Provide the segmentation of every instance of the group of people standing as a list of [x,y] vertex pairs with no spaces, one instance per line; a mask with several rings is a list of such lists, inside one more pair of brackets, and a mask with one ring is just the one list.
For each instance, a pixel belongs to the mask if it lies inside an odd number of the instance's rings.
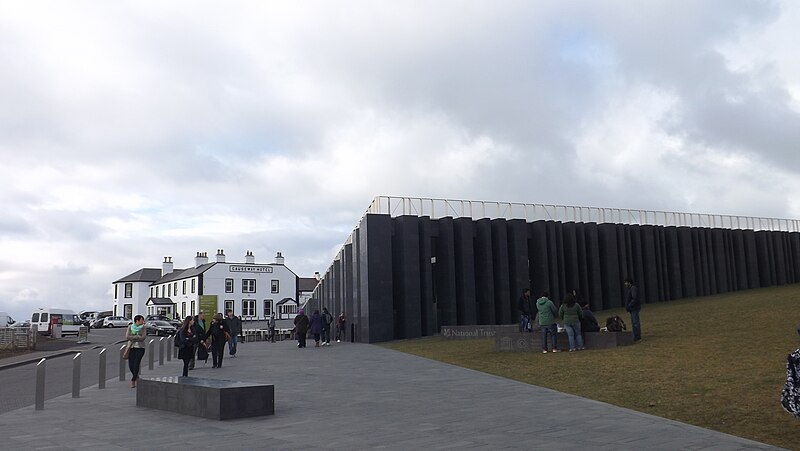
[[[305,313],[304,309],[300,309],[294,320],[295,330],[295,334],[298,341],[298,348],[306,348],[306,336],[310,330],[315,342],[315,347],[326,346],[330,346],[331,333],[331,329],[334,319],[326,307],[322,307],[322,313],[316,309],[310,318]],[[345,312],[341,312],[336,319],[336,339],[338,343],[345,338],[346,324],[346,319]]]
[[[597,320],[590,308],[588,300],[581,299],[576,289],[566,294],[564,301],[558,309],[549,297],[549,293],[545,291],[534,303],[531,298],[531,290],[526,287],[518,301],[518,309],[520,317],[519,326],[520,332],[533,331],[533,319],[537,317],[541,332],[542,352],[559,352],[557,341],[558,322],[562,322],[569,341],[569,351],[580,351],[585,349],[584,336],[585,332],[594,332],[600,330]],[[638,295],[638,291],[631,278],[625,278],[624,283],[625,287],[624,304],[626,311],[630,312],[635,342],[641,339],[641,328],[639,316],[641,305]],[[552,347],[548,349],[548,337],[552,343]]]

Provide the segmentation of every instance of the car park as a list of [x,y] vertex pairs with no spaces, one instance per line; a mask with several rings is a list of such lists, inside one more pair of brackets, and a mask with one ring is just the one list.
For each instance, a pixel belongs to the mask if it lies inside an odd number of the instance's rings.
[[102,327],[110,328],[117,327],[126,327],[133,323],[130,319],[124,317],[118,316],[110,316],[112,317],[107,317],[103,319]]
[[175,326],[167,321],[159,320],[153,320],[146,322],[145,326],[147,335],[167,336],[175,334],[176,330]]

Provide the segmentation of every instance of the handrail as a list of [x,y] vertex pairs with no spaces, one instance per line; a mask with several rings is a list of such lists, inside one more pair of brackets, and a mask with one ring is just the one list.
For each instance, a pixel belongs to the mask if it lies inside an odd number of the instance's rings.
[[393,217],[405,215],[420,216],[428,216],[435,220],[444,217],[467,217],[477,219],[484,218],[523,219],[527,221],[550,220],[565,222],[583,222],[718,228],[800,232],[800,220],[732,215],[696,213],[602,207],[588,207],[548,204],[433,198],[402,197],[396,196],[375,196],[364,214],[387,214]]

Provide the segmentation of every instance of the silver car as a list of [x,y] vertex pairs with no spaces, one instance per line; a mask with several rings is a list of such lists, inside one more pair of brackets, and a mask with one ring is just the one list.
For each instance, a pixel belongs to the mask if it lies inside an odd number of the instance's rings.
[[153,334],[159,336],[167,336],[175,334],[176,330],[175,326],[170,323],[166,321],[160,320],[152,320],[146,323],[146,334],[149,335]]
[[130,319],[120,316],[112,316],[104,318],[103,323],[103,327],[109,328],[118,327],[126,327],[133,323]]

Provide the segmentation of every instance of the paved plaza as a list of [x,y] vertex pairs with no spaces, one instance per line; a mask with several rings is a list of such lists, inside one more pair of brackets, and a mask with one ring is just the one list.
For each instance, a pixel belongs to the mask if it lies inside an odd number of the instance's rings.
[[[329,347],[297,349],[291,340],[277,343],[255,342],[240,345],[237,359],[226,357],[220,370],[200,362],[190,376],[268,383],[275,385],[275,416],[218,421],[137,407],[129,381],[109,380],[102,391],[95,385],[83,389],[78,400],[68,394],[47,400],[43,412],[29,406],[0,415],[0,435],[3,449],[179,449],[333,449],[554,449],[597,450],[628,449],[701,450],[776,449],[767,445],[622,408],[366,344],[334,343]],[[142,377],[180,374],[182,362],[174,360],[148,371],[146,358]],[[85,358],[96,358],[96,353],[87,352]]]

